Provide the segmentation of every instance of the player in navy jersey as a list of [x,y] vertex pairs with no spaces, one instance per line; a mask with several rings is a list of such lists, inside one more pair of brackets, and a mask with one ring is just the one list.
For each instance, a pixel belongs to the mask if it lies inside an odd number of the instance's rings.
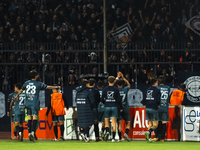
[[[105,125],[105,121],[104,112],[105,110],[104,105],[101,101],[98,106],[98,121],[102,123],[101,134],[102,141],[104,138]],[[102,97],[102,93],[104,85],[104,83],[103,82],[99,80],[97,84],[97,86],[100,96],[101,99]]]
[[[40,90],[50,89],[59,88],[61,87],[59,86],[47,86],[47,85],[43,83],[38,81],[39,77],[39,73],[35,71],[31,71],[29,74],[29,79],[31,80],[26,81],[23,85],[21,90],[19,90],[19,91],[15,98],[15,101],[18,100],[18,96],[25,90],[26,96],[26,105],[28,118],[28,122],[29,138],[30,141],[34,141],[34,137],[36,130],[38,116],[39,108],[39,94]],[[32,132],[31,129],[31,123],[33,119],[33,123]]]
[[108,86],[104,88],[102,95],[102,103],[105,104],[105,122],[106,134],[104,140],[107,141],[110,133],[109,132],[109,121],[110,117],[112,118],[112,122],[113,132],[112,142],[115,142],[116,126],[118,114],[118,109],[119,107],[122,112],[121,99],[118,88],[114,87],[115,81],[115,77],[113,76],[109,76],[108,79]]
[[[129,106],[127,100],[127,94],[129,90],[131,85],[130,84],[124,77],[122,73],[120,72],[118,72],[117,78],[118,78],[116,82],[116,83],[118,87],[122,102],[122,105],[123,111],[119,113],[118,122],[118,126],[119,124],[118,128],[119,132],[118,131],[119,137],[119,143],[121,140],[122,124],[122,119],[124,119],[126,124],[126,130],[124,136],[127,141],[131,141],[130,140],[128,136],[129,131],[130,127],[130,121]],[[124,81],[127,85],[128,86],[123,87]]]
[[101,141],[101,138],[99,136],[99,128],[98,123],[99,125],[98,118],[98,106],[100,102],[100,95],[98,90],[94,88],[95,86],[96,80],[92,78],[88,80],[89,82],[87,85],[87,86],[89,89],[90,92],[91,90],[90,94],[94,94],[94,95],[96,106],[97,107],[93,108],[93,112],[94,128],[95,134],[96,140],[95,140],[96,142]]
[[13,126],[12,130],[14,134],[14,138],[12,139],[17,139],[17,135],[18,137],[16,129],[14,122],[14,114],[15,116],[14,111],[14,101],[13,101],[15,97],[17,94],[17,92],[13,92],[9,94],[7,101],[7,110],[10,110],[7,112],[7,116],[9,116],[11,120],[12,124],[13,122]]
[[[158,113],[159,121],[162,121],[162,128],[161,137],[161,141],[164,142],[165,136],[166,131],[167,127],[166,123],[169,121],[169,115],[168,111],[169,103],[169,99],[170,87],[166,85],[163,84],[165,84],[165,80],[164,76],[159,76],[158,79],[158,85],[160,86],[156,87],[160,90],[161,94],[160,101],[160,108],[158,109]],[[156,131],[156,135],[155,140],[158,140],[157,133]]]
[[[23,123],[25,119],[25,103],[26,95],[24,90],[19,96],[19,100],[14,102],[14,111],[15,113],[14,120],[17,132],[19,136],[18,139],[19,141],[23,141]],[[15,92],[17,92],[18,93],[21,89],[22,86],[21,83],[16,83],[14,86]]]
[[146,140],[150,142],[154,141],[152,140],[151,139],[151,133],[157,129],[158,123],[158,115],[157,111],[159,107],[160,103],[160,99],[161,93],[160,95],[160,90],[157,89],[158,83],[159,82],[155,79],[152,79],[151,82],[151,87],[150,87],[144,92],[142,104],[145,105],[146,105],[146,120],[150,121],[149,122],[149,125],[148,132],[145,132]]

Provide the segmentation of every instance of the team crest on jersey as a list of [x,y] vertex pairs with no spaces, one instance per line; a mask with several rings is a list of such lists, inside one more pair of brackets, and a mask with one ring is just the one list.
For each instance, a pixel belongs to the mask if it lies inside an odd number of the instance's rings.
[[187,92],[186,90],[187,95],[187,99],[191,101],[191,102],[198,103],[200,102],[200,76],[191,76],[193,77],[189,77],[184,83],[186,86]]

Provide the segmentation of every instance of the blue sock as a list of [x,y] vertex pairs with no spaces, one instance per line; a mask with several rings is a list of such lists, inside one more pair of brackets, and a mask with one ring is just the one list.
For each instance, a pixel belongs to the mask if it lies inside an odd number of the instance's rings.
[[64,125],[60,125],[61,136],[63,136],[64,130]]
[[35,133],[36,132],[37,120],[33,120],[33,127],[32,131]]
[[165,139],[165,135],[167,127],[166,123],[164,124],[162,124],[162,131],[161,138],[162,140]]
[[18,125],[15,127],[17,132],[18,134],[20,131],[20,129]]
[[105,127],[102,127],[102,131],[104,134],[105,128]]
[[149,138],[151,138],[151,134],[153,130],[153,129],[150,128],[149,131]]
[[86,134],[87,138],[89,138],[89,132],[90,128],[88,127],[86,127],[84,133],[85,136]]
[[14,135],[17,136],[17,132],[14,132]]
[[58,137],[58,131],[57,126],[54,126],[54,133],[57,140]]
[[80,132],[83,133],[84,133],[84,129],[82,128],[80,128]]
[[118,131],[119,138],[121,141],[121,133],[122,132]]
[[109,132],[109,127],[106,127],[106,132]]
[[23,135],[23,127],[20,127],[20,131]]
[[98,138],[99,136],[99,129],[98,124],[94,124],[95,137]]
[[111,139],[115,139],[116,132],[113,132],[113,138]]
[[32,125],[32,120],[28,120],[28,132],[31,133],[31,125],[32,127],[31,123]]
[[128,136],[129,130],[129,129],[127,127],[125,132]]

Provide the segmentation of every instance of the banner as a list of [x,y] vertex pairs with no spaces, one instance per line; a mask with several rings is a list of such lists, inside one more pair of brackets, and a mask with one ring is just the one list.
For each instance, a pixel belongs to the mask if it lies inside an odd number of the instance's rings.
[[120,42],[122,47],[125,47],[126,43],[131,39],[129,39],[133,33],[133,32],[129,24],[130,23],[127,23],[121,26],[115,30],[111,32],[111,33],[117,42]]
[[6,113],[6,109],[5,98],[5,94],[1,92],[0,93],[0,118],[4,118],[3,117]]
[[[145,107],[133,107],[129,109],[131,121],[131,127],[129,133],[129,138],[134,139],[146,140],[145,139],[144,132],[148,131],[148,127],[149,125],[147,120],[146,122]],[[180,140],[180,128],[181,126],[180,107],[169,107],[169,121],[167,124],[167,133],[165,138],[171,140]],[[64,127],[65,125],[64,137],[65,139],[76,140],[80,140],[78,124],[77,117],[77,109],[75,108],[70,108],[68,109],[70,110],[66,111],[65,120]],[[36,132],[36,136],[40,139],[54,139],[55,137],[53,129],[53,126],[51,114],[48,115],[48,118],[46,118],[46,112],[47,110],[48,109],[44,108],[39,111],[39,118],[38,127]],[[28,140],[28,123],[26,122],[25,121],[23,125],[24,129],[24,138]],[[93,125],[90,130],[90,139],[95,139],[94,129]],[[123,134],[125,131],[125,123],[123,120],[122,128]],[[60,137],[60,130],[58,127],[58,137]],[[101,130],[101,123],[99,123],[99,130]],[[118,139],[118,133],[116,133],[116,139]],[[14,134],[12,134],[12,137],[14,137]],[[153,132],[152,137],[152,139],[154,134]],[[59,123],[58,126],[59,128]]]
[[185,26],[186,26],[197,34],[200,35],[200,15],[196,16],[195,16],[188,20],[185,24]]
[[200,76],[191,76],[193,77],[189,77],[184,83],[186,86],[187,91],[186,89],[187,100],[192,101],[190,102],[195,104],[193,105],[199,105],[200,103]]
[[[49,112],[48,118],[46,118],[46,114],[47,108],[44,108],[39,111],[39,118],[38,127],[36,133],[37,138],[40,139],[55,139],[55,137],[53,129],[53,124],[51,115]],[[28,139],[28,122],[24,122],[23,124],[24,132],[24,139]],[[60,133],[59,124],[58,125],[58,137],[60,137]],[[12,137],[13,139],[14,135],[12,132]],[[13,124],[12,122],[12,126],[13,128]]]
[[186,107],[184,106],[182,110],[183,115],[182,122],[183,126],[182,130],[183,136],[183,141],[200,141],[200,107]]
[[[134,139],[145,139],[145,137],[144,133],[148,131],[148,127],[149,127],[148,121],[146,121],[145,108],[145,107],[133,107],[129,109],[131,121],[131,127],[129,133],[129,138]],[[172,140],[180,140],[180,130],[181,124],[180,126],[181,120],[180,113],[181,111],[180,107],[169,107],[169,121],[167,124],[167,132],[165,138],[165,139]],[[123,125],[123,131],[125,131],[125,122]],[[152,133],[152,139],[154,136],[153,135]]]

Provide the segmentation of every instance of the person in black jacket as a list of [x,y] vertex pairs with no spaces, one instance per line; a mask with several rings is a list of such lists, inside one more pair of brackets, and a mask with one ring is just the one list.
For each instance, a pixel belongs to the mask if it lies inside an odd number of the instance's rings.
[[156,79],[152,79],[151,81],[151,85],[153,85],[150,87],[144,92],[142,104],[145,105],[146,105],[146,120],[150,121],[149,122],[149,125],[148,132],[145,132],[146,140],[150,142],[154,141],[152,140],[151,139],[151,133],[157,129],[158,123],[158,115],[157,111],[159,107],[160,103],[160,98],[161,96],[160,91],[158,88],[157,90],[158,82]]
[[102,94],[102,103],[105,104],[105,122],[106,134],[104,138],[105,142],[106,141],[108,140],[109,132],[109,120],[110,116],[112,118],[112,122],[113,132],[112,142],[115,142],[116,126],[118,115],[118,110],[119,108],[122,112],[122,107],[120,94],[118,88],[116,87],[114,87],[115,81],[115,77],[113,76],[109,76],[108,78],[108,82],[109,86],[105,87]]
[[92,78],[90,80],[89,78],[89,83],[87,84],[87,88],[88,87],[91,94],[94,94],[95,101],[96,105],[94,109],[93,107],[93,112],[94,128],[96,140],[96,142],[101,141],[101,138],[99,138],[99,134],[98,119],[98,109],[97,109],[100,102],[100,95],[98,90],[94,88],[96,80]]
[[78,117],[78,125],[80,129],[80,135],[85,142],[89,142],[89,131],[93,123],[93,109],[94,107],[95,109],[96,105],[95,99],[93,94],[91,94],[88,87],[86,87],[86,85],[88,82],[88,80],[84,79],[83,79],[81,84],[83,85],[76,88],[77,93],[76,94],[76,100]]

